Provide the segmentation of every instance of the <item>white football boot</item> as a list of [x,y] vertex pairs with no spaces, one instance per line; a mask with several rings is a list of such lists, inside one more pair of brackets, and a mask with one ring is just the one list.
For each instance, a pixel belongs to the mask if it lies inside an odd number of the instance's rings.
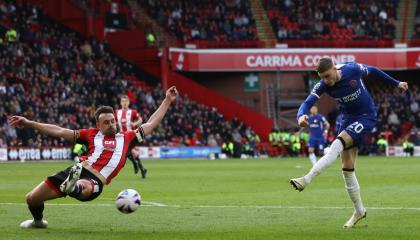
[[366,208],[363,213],[359,213],[355,211],[351,217],[343,226],[343,228],[353,228],[358,222],[364,218],[366,218],[367,214]]
[[302,177],[300,178],[294,178],[290,180],[290,184],[297,190],[299,191],[303,191],[307,184],[304,178]]
[[20,225],[21,228],[47,228],[48,224],[49,223],[45,220],[27,220],[23,222]]
[[80,177],[82,169],[83,168],[81,163],[76,163],[70,170],[67,178],[60,186],[60,190],[65,193],[70,193],[74,191],[77,182],[80,178]]

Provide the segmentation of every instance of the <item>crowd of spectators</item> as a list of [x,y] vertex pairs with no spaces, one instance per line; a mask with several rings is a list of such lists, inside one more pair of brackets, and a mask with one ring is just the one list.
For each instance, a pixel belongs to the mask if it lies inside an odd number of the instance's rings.
[[[133,72],[133,66],[112,55],[107,44],[91,39],[85,39],[53,22],[37,9],[28,5],[18,6],[0,0],[0,10],[4,15],[0,15],[0,25],[6,21],[8,27],[16,29],[18,35],[15,41],[6,41],[0,44],[0,133],[0,146],[66,146],[70,144],[62,140],[42,136],[29,129],[12,129],[7,123],[7,116],[14,114],[22,115],[34,120],[56,124],[73,129],[95,127],[94,116],[95,109],[101,105],[110,105],[118,109],[119,95],[128,94],[132,102],[131,106],[139,111],[143,119],[147,119],[165,97],[160,85],[139,87],[135,82],[139,82]],[[237,119],[228,121],[214,108],[208,107],[190,100],[187,95],[182,95],[174,104],[155,133],[148,137],[145,144],[151,146],[221,146],[225,143],[231,143],[238,149],[228,154],[239,156],[241,151],[250,151],[255,157],[255,148],[268,155],[270,149],[261,146],[259,138],[252,130]],[[410,131],[416,133],[420,127],[420,97],[418,84],[410,83],[410,91],[406,94],[401,94],[397,89],[375,85],[369,86],[373,97],[378,106],[379,116],[376,130],[365,142],[373,146],[379,137],[385,137],[391,145],[397,142],[399,138],[409,135],[415,142],[420,140],[418,134],[410,135]],[[327,139],[334,139],[334,132],[332,128]],[[290,140],[290,147],[294,143]]]
[[420,102],[419,84],[411,80],[410,85],[410,90],[406,93],[401,93],[401,90],[391,86],[380,86],[371,87],[371,94],[378,108],[378,112],[377,131],[380,137],[381,135],[388,140],[389,144],[401,144],[402,139],[407,136],[410,138],[416,138],[417,131],[420,131],[420,110],[419,106]]
[[258,39],[255,25],[255,21],[251,12],[250,3],[248,0],[229,0],[225,1],[219,0],[204,0],[196,1],[190,0],[176,1],[154,0],[138,0],[141,5],[147,8],[148,12],[160,25],[164,26],[176,35],[179,40],[186,42],[192,40],[225,41],[250,40]]
[[[67,146],[72,143],[67,143],[63,140],[43,136],[28,128],[22,129],[11,128],[7,123],[7,116],[14,114],[22,115],[37,121],[57,124],[70,129],[87,128],[95,126],[94,117],[95,109],[101,105],[110,105],[118,109],[120,94],[128,94],[132,102],[131,106],[139,111],[143,119],[148,119],[164,97],[161,86],[138,88],[131,80],[138,81],[133,74],[133,66],[113,56],[107,45],[94,39],[84,39],[74,33],[66,30],[61,26],[49,20],[38,10],[28,6],[17,6],[18,10],[9,14],[12,19],[12,25],[17,28],[18,36],[16,42],[5,43],[0,46],[0,119],[1,144],[11,146]],[[253,131],[236,119],[228,121],[214,108],[210,108],[190,100],[186,94],[177,100],[155,133],[147,138],[145,145],[188,146],[200,146],[204,145],[219,146],[234,133],[242,140],[245,134]]]
[[299,40],[350,40],[370,40],[395,39],[395,29],[396,13],[399,0],[376,0],[372,1],[354,0],[346,0],[342,1],[336,0],[298,0],[294,1],[290,0],[264,0],[264,4],[275,34],[279,40],[286,40],[290,39]]
[[100,15],[105,17],[106,30],[124,29],[128,29],[135,28],[135,25],[137,18],[136,14],[132,10],[129,5],[127,0],[73,0],[77,3],[83,8],[86,9],[96,15]]

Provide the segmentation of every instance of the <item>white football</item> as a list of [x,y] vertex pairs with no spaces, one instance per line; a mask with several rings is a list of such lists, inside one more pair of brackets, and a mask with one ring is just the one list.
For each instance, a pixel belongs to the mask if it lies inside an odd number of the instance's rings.
[[120,212],[128,214],[134,212],[141,204],[141,197],[139,193],[135,190],[133,189],[125,189],[119,193],[115,201],[115,204],[117,208]]

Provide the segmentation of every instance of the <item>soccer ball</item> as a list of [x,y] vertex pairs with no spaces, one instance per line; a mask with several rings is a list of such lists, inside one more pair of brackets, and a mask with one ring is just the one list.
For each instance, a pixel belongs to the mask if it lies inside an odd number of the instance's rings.
[[135,190],[133,189],[125,189],[119,193],[115,201],[115,204],[117,208],[120,212],[128,214],[134,212],[141,204],[141,197],[139,193]]

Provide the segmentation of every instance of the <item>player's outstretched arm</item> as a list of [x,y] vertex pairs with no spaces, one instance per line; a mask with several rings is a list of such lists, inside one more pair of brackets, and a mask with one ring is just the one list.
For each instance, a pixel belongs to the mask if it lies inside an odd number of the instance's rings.
[[159,107],[152,115],[146,123],[142,124],[142,127],[145,135],[149,135],[160,123],[165,115],[171,104],[176,98],[178,96],[178,92],[175,86],[171,86],[166,92],[166,96],[165,98]]
[[298,119],[298,124],[300,127],[304,127],[309,126],[308,117],[309,116],[305,114],[301,116]]
[[54,137],[59,137],[63,138],[68,141],[73,141],[74,135],[74,131],[69,129],[60,127],[56,125],[51,124],[47,124],[29,120],[24,117],[20,116],[13,116],[8,119],[8,121],[11,126],[19,128],[28,127],[32,128],[38,131],[42,134]]
[[309,95],[305,101],[301,104],[297,114],[297,118],[298,124],[300,127],[305,127],[309,125],[308,121],[308,117],[307,113],[312,106],[314,105],[317,100],[317,97],[312,94],[310,95]]
[[387,74],[381,70],[375,67],[369,66],[366,67],[365,75],[367,71],[367,75],[371,76],[376,79],[384,81],[392,85],[396,86],[404,91],[406,91],[408,90],[408,86],[407,82],[401,82],[395,79]]

